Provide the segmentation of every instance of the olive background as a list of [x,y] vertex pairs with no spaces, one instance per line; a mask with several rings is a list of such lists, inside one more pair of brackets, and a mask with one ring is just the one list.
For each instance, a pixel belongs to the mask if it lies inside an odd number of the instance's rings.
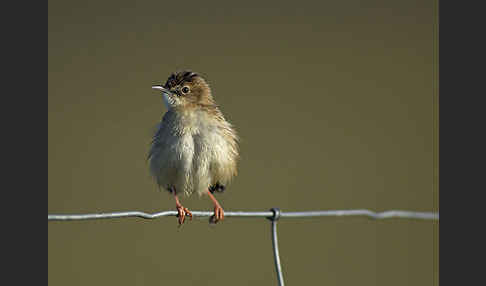
[[[168,192],[160,192],[150,176],[146,158],[154,128],[166,111],[159,94],[151,89],[151,85],[164,82],[175,70],[190,69],[203,75],[209,82],[216,100],[241,137],[239,174],[225,192],[216,196],[226,211],[266,211],[275,206],[285,211],[348,209],[439,211],[437,110],[438,18],[436,1],[355,1],[197,1],[60,1],[48,0],[48,214],[88,213],[137,210],[151,213],[164,210],[174,210],[175,204]],[[269,221],[263,218],[245,219],[229,217],[216,225],[209,225],[207,218],[193,219],[178,229],[176,217],[165,217],[154,220],[132,218],[48,223],[48,285],[276,285]],[[278,228],[281,259],[287,285],[438,285],[439,222],[396,219],[376,221],[360,217],[280,219]],[[213,210],[208,197],[193,197],[181,199],[185,206],[193,210]]]

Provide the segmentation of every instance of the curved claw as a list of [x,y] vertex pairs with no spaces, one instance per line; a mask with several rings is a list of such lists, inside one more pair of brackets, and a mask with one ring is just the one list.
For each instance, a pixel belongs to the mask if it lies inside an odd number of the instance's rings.
[[217,204],[214,208],[214,214],[210,219],[211,223],[216,223],[224,219],[224,211],[222,207],[218,205]]
[[192,220],[193,215],[192,214],[188,209],[182,206],[177,206],[178,215],[178,219],[179,225],[182,225],[184,223],[186,215],[187,216]]

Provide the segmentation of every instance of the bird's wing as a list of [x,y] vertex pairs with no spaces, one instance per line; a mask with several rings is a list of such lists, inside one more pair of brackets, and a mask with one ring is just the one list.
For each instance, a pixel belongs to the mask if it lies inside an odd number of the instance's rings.
[[162,144],[165,136],[165,133],[168,132],[169,125],[168,122],[170,119],[170,114],[169,116],[167,112],[163,117],[161,121],[156,126],[154,134],[151,141],[151,147],[147,156],[147,160],[148,160],[152,157],[154,152],[159,145]]

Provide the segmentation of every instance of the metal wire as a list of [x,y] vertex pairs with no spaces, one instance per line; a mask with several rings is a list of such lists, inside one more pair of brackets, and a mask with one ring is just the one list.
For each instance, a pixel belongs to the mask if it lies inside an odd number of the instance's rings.
[[281,213],[280,209],[276,208],[272,208],[271,210],[273,214],[274,215],[270,218],[271,222],[272,242],[272,243],[274,255],[275,266],[277,275],[278,285],[280,286],[284,286],[284,283],[282,269],[281,265],[278,245],[277,228],[277,220],[281,217]]
[[[281,218],[323,217],[326,216],[336,217],[343,216],[362,216],[374,219],[404,218],[408,219],[439,220],[439,213],[406,211],[400,210],[392,210],[381,212],[374,212],[366,209],[348,210],[307,211],[299,212],[282,212],[277,208],[273,208],[269,211],[255,212],[246,212],[242,211],[230,212],[225,212],[225,217],[264,217],[271,220],[271,226],[272,242],[276,273],[279,286],[284,286],[284,282],[278,246],[277,225],[277,220]],[[165,216],[178,216],[178,211],[164,211],[151,214],[138,211],[129,211],[125,212],[100,213],[88,214],[48,214],[48,221],[59,221],[82,220],[136,217],[146,219],[153,219]],[[213,212],[203,211],[192,211],[193,217],[209,217],[213,215]]]
[[272,243],[274,255],[275,266],[277,275],[278,285],[280,286],[284,286],[283,274],[282,271],[279,252],[278,244],[277,229],[277,223],[276,219],[271,221],[272,233]]
[[[313,217],[332,216],[330,217],[343,216],[362,216],[377,219],[402,218],[412,219],[439,220],[439,213],[406,211],[400,210],[392,210],[381,212],[374,212],[370,210],[362,209],[358,209],[356,210],[338,210],[316,211],[290,212],[281,212],[281,218],[292,218]],[[166,216],[176,216],[178,215],[177,211],[164,211],[151,214],[139,211],[128,211],[124,212],[101,213],[85,214],[48,214],[48,221],[82,220],[118,218],[131,217],[136,217],[146,219],[153,219]],[[225,217],[261,217],[272,218],[274,214],[272,211],[249,212],[241,211],[225,212],[224,213]],[[209,217],[213,215],[213,212],[205,211],[191,211],[194,217]]]

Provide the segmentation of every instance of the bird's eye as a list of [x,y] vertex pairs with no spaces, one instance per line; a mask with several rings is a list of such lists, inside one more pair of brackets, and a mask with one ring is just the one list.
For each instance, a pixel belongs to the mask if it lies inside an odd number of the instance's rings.
[[182,91],[182,93],[186,94],[191,90],[186,86],[184,87],[183,87],[181,91]]

